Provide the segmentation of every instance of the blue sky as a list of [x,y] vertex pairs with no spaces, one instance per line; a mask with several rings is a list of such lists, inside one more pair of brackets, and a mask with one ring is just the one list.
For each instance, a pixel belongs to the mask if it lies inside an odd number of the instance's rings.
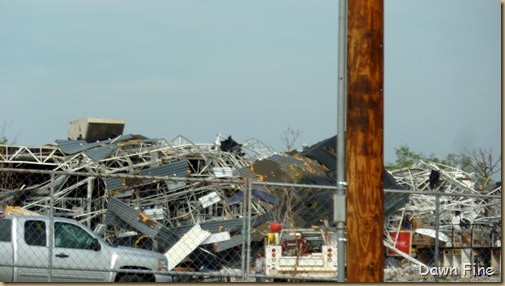
[[[214,141],[218,131],[224,136],[232,135],[239,143],[254,137],[279,151],[285,149],[280,136],[288,128],[302,131],[297,148],[303,143],[314,144],[335,134],[337,128],[338,0],[246,0],[88,1],[59,0],[47,1],[0,0],[0,121],[10,124],[5,134],[22,145],[42,145],[66,138],[68,121],[87,117],[108,117],[126,119],[125,132],[170,140],[180,134],[197,143]],[[384,152],[386,161],[394,161],[394,148],[407,144],[414,151],[441,156],[475,148],[492,148],[497,155],[501,152],[501,30],[500,0],[384,0],[385,23],[384,70],[385,87]]]

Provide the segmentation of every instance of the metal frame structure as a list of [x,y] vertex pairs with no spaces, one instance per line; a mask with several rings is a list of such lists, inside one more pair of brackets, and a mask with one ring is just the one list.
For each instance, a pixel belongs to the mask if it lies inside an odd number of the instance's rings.
[[[55,179],[55,195],[54,206],[59,215],[69,216],[88,223],[95,219],[95,224],[106,222],[106,205],[108,196],[115,196],[135,207],[144,209],[155,208],[163,210],[167,226],[174,227],[202,222],[209,219],[237,217],[241,211],[234,206],[228,206],[226,198],[236,193],[245,191],[244,185],[227,183],[207,185],[201,182],[179,182],[155,180],[149,181],[137,181],[123,178],[103,179],[92,175],[109,174],[128,174],[144,176],[149,175],[170,178],[177,177],[238,179],[252,160],[273,155],[275,151],[256,139],[250,139],[240,146],[242,153],[224,151],[220,149],[220,140],[225,139],[218,135],[214,144],[196,144],[182,136],[177,136],[169,142],[163,139],[151,139],[136,135],[126,135],[99,142],[87,142],[83,140],[57,140],[56,144],[39,147],[17,146],[2,146],[4,152],[0,152],[0,165],[6,167],[88,173],[88,177],[79,179],[69,180],[69,176],[61,175]],[[49,208],[48,190],[51,184],[49,176],[26,189],[22,187],[3,188],[4,194],[35,190],[37,195],[28,196],[24,203],[24,209],[40,211]],[[200,198],[214,192],[221,202],[203,209]],[[253,206],[254,215],[261,215],[261,206]],[[217,173],[223,170],[228,171],[225,175]]]
[[[492,187],[482,191],[475,190],[475,179],[473,174],[465,172],[456,168],[437,163],[420,161],[416,164],[407,168],[392,171],[393,175],[399,184],[407,187],[411,191],[409,201],[405,207],[400,209],[388,219],[391,222],[401,222],[404,217],[416,218],[428,223],[434,223],[435,217],[432,215],[436,205],[436,197],[432,194],[437,193],[442,193],[445,195],[440,195],[440,205],[443,206],[440,213],[440,220],[450,222],[453,218],[456,211],[458,211],[469,219],[471,223],[496,221],[501,220],[501,214],[500,205],[497,203],[501,197],[501,186],[490,186]],[[430,175],[434,170],[440,173],[440,180],[430,189]],[[498,196],[493,199],[497,202],[490,202],[488,196]]]
[[[160,237],[163,250],[173,245],[181,235],[197,224],[208,229],[214,234],[223,230],[233,233],[236,239],[217,242],[213,248],[217,252],[248,244],[259,236],[251,236],[251,230],[265,223],[271,215],[267,202],[255,197],[253,189],[260,192],[271,193],[277,188],[317,188],[313,185],[283,183],[263,180],[267,174],[253,168],[257,162],[296,177],[305,174],[323,174],[328,170],[311,159],[287,156],[276,152],[256,139],[247,140],[236,149],[223,150],[222,145],[227,139],[218,135],[214,143],[197,144],[180,135],[169,141],[162,139],[152,139],[137,135],[125,135],[92,143],[84,140],[57,140],[55,144],[37,147],[0,145],[0,168],[20,171],[17,178],[13,178],[9,172],[0,172],[0,206],[16,204],[16,199],[24,198],[19,202],[25,210],[47,214],[51,209],[55,215],[71,217],[96,229],[105,226],[104,238],[110,241],[128,236],[134,228],[138,234],[151,238]],[[399,231],[406,220],[417,219],[423,223],[436,227],[450,223],[454,218],[456,210],[474,224],[492,221],[501,224],[501,186],[491,186],[481,191],[475,189],[473,175],[449,166],[426,162],[419,162],[411,167],[390,172],[395,180],[405,190],[385,190],[388,199],[384,230],[386,247],[391,248],[395,243],[390,233]],[[430,176],[433,171],[439,172],[439,181],[430,184]],[[154,214],[145,222],[139,223],[143,213]],[[334,192],[337,186],[321,186],[325,191]],[[413,257],[403,255],[416,264],[423,264]],[[439,231],[445,233],[449,231],[442,227]],[[146,228],[146,223],[152,227]]]

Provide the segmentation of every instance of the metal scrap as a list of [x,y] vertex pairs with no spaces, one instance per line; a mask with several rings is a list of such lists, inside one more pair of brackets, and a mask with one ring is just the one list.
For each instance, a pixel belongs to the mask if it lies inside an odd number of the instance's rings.
[[[105,229],[104,237],[113,243],[130,236],[136,246],[139,240],[149,238],[158,251],[166,252],[196,225],[212,234],[228,232],[230,239],[212,243],[212,250],[216,253],[234,248],[244,242],[242,210],[237,205],[241,204],[247,185],[224,180],[220,183],[210,184],[203,181],[176,181],[169,178],[245,179],[258,182],[294,183],[335,186],[336,151],[336,136],[324,140],[299,152],[279,153],[254,138],[239,144],[230,136],[226,138],[219,135],[213,143],[195,143],[180,135],[171,140],[147,138],[141,135],[124,135],[113,132],[115,136],[104,138],[104,134],[92,134],[93,140],[74,136],[74,140],[56,140],[54,144],[43,146],[2,146],[0,154],[0,166],[6,168],[49,170],[84,173],[88,175],[73,177],[61,174],[52,180],[47,174],[27,175],[14,179],[5,173],[0,186],[0,203],[4,205],[18,205],[31,212],[44,213],[49,209],[49,189],[55,190],[53,203],[58,215],[72,217],[95,228]],[[386,192],[384,209],[386,244],[394,243],[390,233],[400,230],[404,222],[421,221],[423,226],[434,226],[435,196],[420,194],[416,192],[442,192],[449,194],[482,195],[501,195],[501,185],[491,186],[484,190],[475,190],[473,175],[451,167],[432,163],[421,162],[411,167],[384,173],[384,188],[391,190],[404,190],[398,193]],[[499,199],[492,200],[468,196],[441,196],[440,221],[450,224],[458,214],[472,223],[488,222],[501,223],[501,203]],[[264,205],[278,205],[278,200],[269,187],[255,187],[252,191],[252,227],[258,229],[271,219]],[[316,214],[301,209],[297,215],[300,222],[309,225],[331,216],[332,204],[328,198],[333,190],[322,190],[310,198],[320,204],[322,212]],[[137,175],[134,177],[101,177],[115,174]],[[404,191],[411,191],[415,196]]]

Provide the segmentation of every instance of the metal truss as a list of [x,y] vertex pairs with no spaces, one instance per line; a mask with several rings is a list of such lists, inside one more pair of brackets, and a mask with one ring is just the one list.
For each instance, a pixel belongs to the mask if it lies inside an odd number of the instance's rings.
[[[101,142],[70,141],[59,141],[55,144],[39,147],[0,145],[0,167],[6,168],[51,170],[79,174],[75,175],[60,174],[52,178],[46,173],[25,174],[19,178],[3,177],[0,189],[0,205],[19,203],[16,198],[25,198],[21,202],[24,209],[44,214],[52,205],[57,215],[71,217],[95,228],[107,226],[104,236],[107,240],[112,241],[132,230],[132,225],[138,225],[138,216],[128,216],[129,212],[150,214],[158,227],[171,236],[169,229],[182,229],[193,225],[218,221],[241,237],[236,224],[241,222],[245,206],[241,203],[229,203],[228,199],[247,191],[247,184],[233,182],[229,180],[258,180],[259,175],[250,168],[254,162],[268,158],[286,173],[302,169],[310,173],[324,173],[323,167],[308,159],[294,160],[290,157],[281,157],[271,148],[256,139],[248,139],[236,150],[223,150],[222,142],[227,139],[218,134],[214,143],[195,143],[180,135],[171,140],[146,138],[142,136],[122,136]],[[385,244],[394,244],[391,233],[399,230],[405,222],[415,219],[430,225],[435,225],[434,210],[439,207],[438,218],[442,224],[452,223],[457,212],[473,224],[493,222],[501,222],[501,185],[480,191],[475,189],[473,174],[448,166],[422,161],[412,166],[390,172],[398,184],[405,187],[403,194],[408,193],[408,201],[385,219]],[[254,200],[248,208],[259,223],[264,223],[268,210],[264,202]],[[243,239],[239,239],[232,242],[221,243],[218,248],[223,250],[233,247]],[[116,213],[111,214],[107,206],[111,200],[118,203]],[[437,180],[429,179],[433,172],[438,172]],[[215,179],[211,184],[204,180]],[[55,196],[49,197],[51,189]],[[441,194],[438,201],[436,194]]]
[[[220,150],[220,142],[223,138],[218,135],[215,142],[210,144],[197,144],[180,135],[169,141],[162,139],[151,139],[140,136],[124,136],[96,143],[77,141],[60,141],[52,146],[37,147],[17,146],[3,146],[5,151],[0,153],[0,163],[4,167],[43,169],[71,172],[85,172],[90,176],[82,178],[59,176],[53,182],[55,193],[52,203],[60,215],[69,216],[93,225],[106,223],[105,212],[107,197],[112,196],[119,197],[125,202],[140,209],[157,209],[162,210],[166,226],[181,226],[218,218],[237,217],[242,210],[236,207],[227,205],[226,198],[245,190],[246,185],[230,184],[213,184],[173,182],[167,179],[177,174],[169,173],[171,164],[187,160],[187,168],[177,175],[198,178],[217,178],[224,177],[233,179],[240,177],[239,169],[245,168],[256,158],[272,154],[273,150],[257,140],[251,139],[243,147],[248,152],[240,153]],[[49,208],[49,191],[51,184],[49,176],[38,176],[39,183],[31,187],[36,190],[35,195],[27,196],[23,203],[25,209],[42,212]],[[161,175],[167,177],[166,181],[159,180],[136,182],[125,180],[113,181],[93,176],[108,174],[127,174],[144,176],[160,170],[160,166],[168,166]],[[201,198],[213,192],[220,202],[203,209]],[[261,208],[254,206],[254,210],[261,211]]]
[[[386,219],[385,232],[385,243],[394,244],[391,233],[397,232],[404,227],[404,223],[411,223],[415,221],[432,229],[437,225],[436,218],[439,222],[441,235],[448,234],[453,237],[451,232],[454,228],[458,228],[460,220],[464,220],[470,225],[479,225],[483,224],[490,225],[496,224],[501,225],[501,185],[491,186],[481,191],[475,190],[473,174],[446,165],[421,161],[408,168],[391,171],[398,184],[408,187],[409,195],[409,202]],[[438,178],[434,180],[433,174],[434,170],[438,174]],[[437,203],[437,195],[439,195],[439,199]],[[435,213],[438,208],[438,214]]]

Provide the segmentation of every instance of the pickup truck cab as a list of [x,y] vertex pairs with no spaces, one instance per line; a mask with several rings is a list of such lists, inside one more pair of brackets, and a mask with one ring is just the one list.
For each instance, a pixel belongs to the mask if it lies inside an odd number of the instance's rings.
[[113,247],[88,228],[75,220],[57,217],[35,216],[0,215],[0,282],[173,282],[172,277],[168,273],[168,261],[164,255],[156,252],[126,247]]

